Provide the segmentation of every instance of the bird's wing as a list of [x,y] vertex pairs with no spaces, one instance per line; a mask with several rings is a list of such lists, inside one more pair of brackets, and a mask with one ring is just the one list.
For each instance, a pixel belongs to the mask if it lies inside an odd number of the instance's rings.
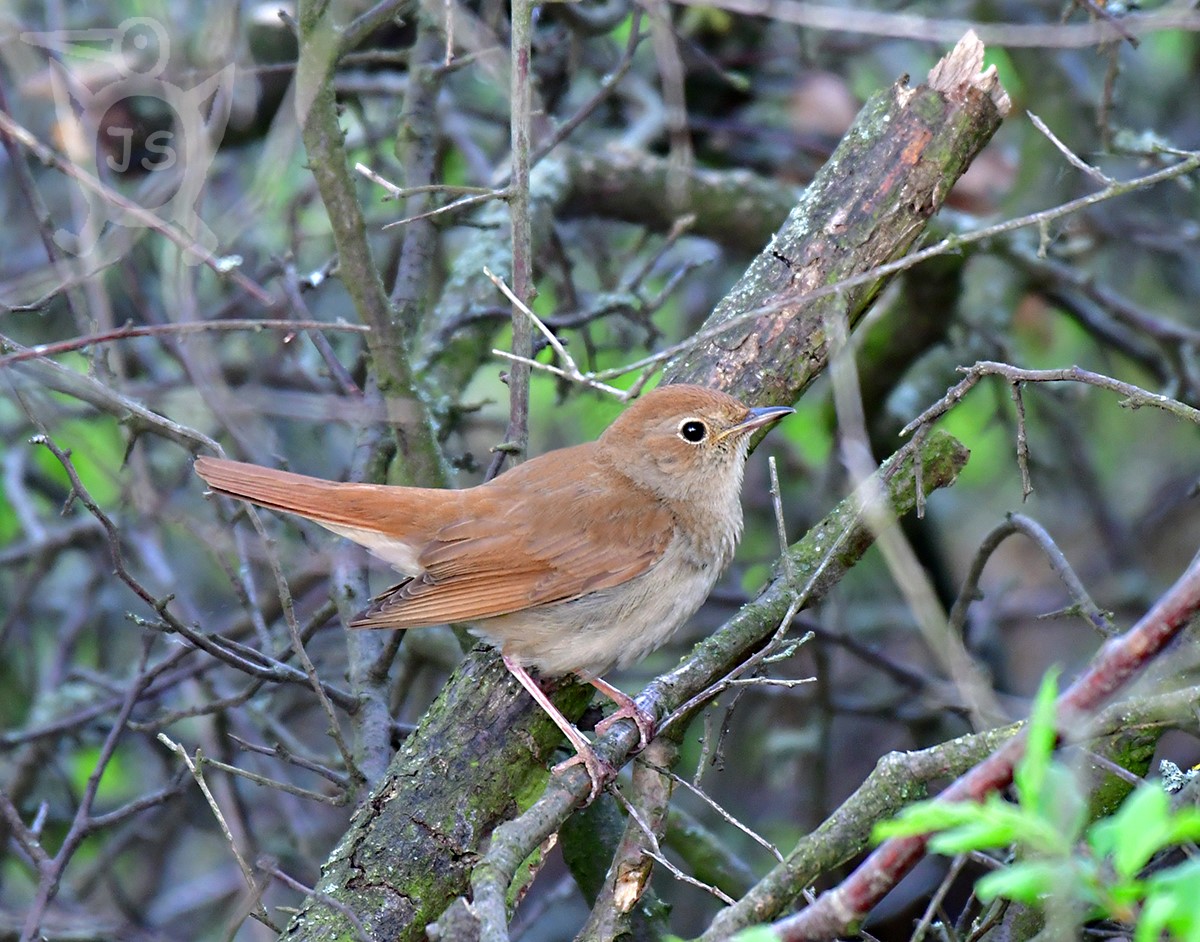
[[589,475],[563,475],[564,481],[538,477],[540,493],[525,487],[527,463],[492,482],[514,496],[502,509],[484,519],[464,519],[445,525],[418,555],[422,573],[384,592],[351,624],[355,627],[404,628],[451,622],[468,622],[578,598],[587,593],[619,585],[645,572],[661,558],[673,536],[674,522],[670,512],[660,503],[631,491],[628,501],[613,498],[632,486],[623,482],[614,492],[610,472],[600,469]]

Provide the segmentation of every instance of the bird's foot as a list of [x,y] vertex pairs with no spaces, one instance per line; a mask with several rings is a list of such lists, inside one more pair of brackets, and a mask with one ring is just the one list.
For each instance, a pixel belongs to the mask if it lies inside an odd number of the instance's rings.
[[577,754],[552,767],[551,774],[556,774],[577,765],[582,764],[587,772],[590,780],[591,786],[586,804],[590,805],[599,795],[607,783],[616,777],[616,769],[610,764],[599,757],[591,747],[586,745],[582,747],[577,746]]
[[619,706],[616,711],[596,724],[595,729],[597,736],[603,736],[611,729],[613,725],[623,719],[631,719],[637,727],[639,735],[638,751],[645,749],[655,734],[655,716],[641,709],[633,698],[599,678],[595,678],[589,681],[598,690]]
[[563,733],[576,750],[575,756],[556,765],[551,770],[552,774],[583,763],[592,786],[586,803],[590,805],[604,788],[605,784],[616,776],[616,769],[596,755],[589,742],[553,704],[531,675],[513,659],[506,655],[502,655],[505,664],[512,675],[528,692]]
[[595,731],[597,736],[604,736],[619,720],[628,719],[633,721],[637,728],[639,734],[638,751],[644,750],[654,736],[654,717],[639,708],[631,699],[630,704],[621,706],[613,713],[596,724]]

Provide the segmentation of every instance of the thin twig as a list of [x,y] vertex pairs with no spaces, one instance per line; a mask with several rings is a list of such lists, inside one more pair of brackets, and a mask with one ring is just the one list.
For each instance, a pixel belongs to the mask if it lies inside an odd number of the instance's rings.
[[661,852],[647,850],[644,854],[666,868],[677,880],[705,891],[719,899],[728,906],[736,901],[717,887],[703,882],[685,873],[678,868]]
[[1135,49],[1139,47],[1140,42],[1109,9],[1094,0],[1073,0],[1073,5],[1077,4],[1084,7],[1091,13],[1108,24]]
[[[8,135],[0,135],[9,159],[9,169],[16,189],[24,199],[33,218],[37,223],[37,231],[48,259],[56,271],[58,283],[41,299],[34,299],[43,303],[61,293],[75,323],[81,325],[88,323],[84,310],[85,305],[75,289],[89,276],[78,271],[85,266],[78,263],[72,267],[64,263],[64,252],[55,240],[51,211],[38,189],[25,156],[16,140]],[[5,93],[4,84],[0,82],[0,111],[10,112],[11,108]]]
[[1134,408],[1149,406],[1161,409],[1200,426],[1200,411],[1177,400],[1076,366],[1061,369],[1029,370],[994,361],[980,361],[969,367],[960,367],[958,371],[965,374],[964,379],[949,389],[943,397],[906,425],[900,433],[903,437],[939,418],[955,405],[985,376],[994,375],[1003,377],[1010,383],[1037,382],[1076,382],[1096,386],[1122,395],[1126,398],[1120,403],[1123,407]]
[[[354,755],[343,735],[339,721],[325,686],[319,678],[316,668],[308,654],[297,621],[291,594],[287,581],[277,561],[272,554],[268,554],[267,561],[273,575],[292,649],[296,656],[329,722],[328,734],[338,749],[344,764],[350,774],[352,783],[356,786],[365,783],[365,778],[355,762]],[[258,513],[251,508],[247,508],[247,517],[265,544],[269,541],[269,537]]]
[[812,677],[795,679],[763,677],[759,676],[747,678],[737,678],[729,681],[729,687],[776,687],[788,690],[801,687],[815,682],[816,678]]
[[967,855],[959,854],[952,861],[937,889],[931,898],[922,917],[912,935],[910,942],[922,942],[936,914],[940,909],[947,894],[968,860]]
[[350,785],[347,777],[312,759],[297,755],[294,750],[285,746],[281,743],[277,743],[271,748],[247,741],[231,733],[229,738],[242,748],[250,752],[275,758],[319,775],[340,788],[345,790]]
[[1109,614],[1101,610],[1089,596],[1081,581],[1047,531],[1036,521],[1024,515],[1013,513],[984,537],[972,561],[958,596],[951,609],[949,617],[952,630],[961,636],[965,627],[967,611],[972,601],[979,598],[979,581],[987,562],[998,547],[1009,536],[1019,533],[1033,541],[1040,549],[1054,572],[1066,588],[1078,611],[1098,633],[1105,637],[1113,637],[1117,632]]
[[277,861],[264,855],[256,859],[256,867],[306,897],[310,897],[343,914],[352,925],[358,942],[374,942],[374,938],[368,931],[357,915],[344,903],[330,896],[304,884],[280,870]]
[[1112,186],[1114,181],[1100,170],[1083,160],[1065,145],[1035,113],[1027,111],[1027,115],[1036,128],[1055,146],[1069,163],[1105,187]]
[[510,194],[508,188],[491,190],[479,195],[470,196],[436,208],[409,216],[386,224],[380,228],[386,230],[407,225],[413,222],[472,208],[496,200],[507,200]]
[[493,349],[492,353],[513,361],[547,369],[562,377],[616,396],[621,401],[626,401],[628,396],[627,392],[589,378],[583,373],[554,333],[502,280],[485,267],[484,273],[515,307],[522,309],[531,322],[543,335],[552,349],[564,365],[562,369],[555,368],[526,357],[498,349]]
[[[654,368],[738,327],[763,316],[789,308],[796,308],[909,269],[932,258],[961,251],[964,247],[1028,227],[1046,227],[1052,222],[1108,200],[1157,185],[1194,172],[1200,167],[1200,152],[1190,151],[1178,164],[1126,181],[1117,181],[1095,193],[1062,203],[1057,206],[969,232],[948,237],[928,247],[830,284],[794,293],[785,292],[770,303],[744,312],[653,354],[621,366],[576,376],[569,374],[550,364],[530,362],[530,366],[572,381],[590,385],[634,372]],[[515,357],[503,351],[493,350],[494,354],[510,359]]]
[[376,4],[359,15],[340,31],[339,40],[339,55],[345,55],[355,50],[364,38],[379,28],[400,18],[404,12],[412,7],[412,0],[379,0]]
[[[198,785],[216,820],[227,842],[251,892],[257,892],[258,888],[251,869],[237,847],[230,829],[221,810],[205,780],[203,772],[199,767],[199,763],[203,761],[201,752],[197,749],[195,762],[183,746],[173,741],[165,734],[159,732],[156,738],[181,759]],[[266,918],[265,909],[260,902],[258,906],[261,917]]]
[[1015,405],[1016,417],[1016,455],[1021,478],[1023,501],[1027,501],[1032,491],[1032,487],[1029,464],[1030,459],[1024,402],[1021,392],[1021,384],[1015,382],[1010,384],[1010,393]]
[[703,801],[726,822],[741,831],[772,854],[778,861],[783,862],[784,858],[778,847],[735,817],[695,782],[690,782],[671,770],[665,769],[656,769],[661,773],[667,775],[678,784],[682,785]]
[[[66,867],[84,839],[94,828],[91,812],[98,794],[100,782],[114,755],[134,708],[143,696],[152,674],[146,669],[154,638],[146,637],[143,641],[141,653],[133,681],[124,695],[119,709],[101,745],[70,824],[53,859],[39,868],[37,888],[34,899],[27,912],[21,938],[28,939],[39,937],[38,930],[47,909],[56,896]],[[36,836],[41,832],[40,822],[36,822],[29,832]]]
[[50,867],[51,858],[41,844],[36,829],[26,825],[19,812],[4,791],[0,790],[0,814],[12,836],[30,858],[40,872]]
[[[642,855],[665,867],[676,880],[701,889],[713,895],[727,906],[732,904],[733,899],[721,889],[712,886],[686,874],[668,859],[659,842],[658,836],[630,801],[618,788],[613,788],[612,792],[619,803],[646,839],[646,846],[639,848]],[[656,773],[678,780],[678,776],[647,763]]]
[[[309,339],[322,358],[331,375],[344,395],[358,397],[362,397],[362,391],[337,356],[328,339],[320,330],[309,332]],[[298,325],[313,320],[300,287],[300,279],[293,263],[289,261],[285,264],[282,281],[283,289],[291,309],[298,319],[294,323]],[[356,325],[368,329],[368,325]],[[290,335],[284,342],[291,340]]]
[[1079,750],[1087,757],[1088,762],[1102,768],[1110,774],[1135,787],[1144,784],[1145,780],[1112,760],[1090,749]]
[[197,759],[199,764],[208,765],[232,775],[241,777],[258,785],[279,790],[298,797],[338,807],[345,805],[350,793],[344,790],[340,795],[331,796],[267,777],[217,760],[201,756],[198,752]]
[[186,780],[186,774],[181,770],[175,781],[167,786],[133,800],[110,812],[90,817],[88,821],[88,830],[91,832],[112,827],[150,808],[155,807],[180,795],[183,790],[183,784]]
[[[533,328],[529,303],[534,299],[533,266],[533,241],[530,186],[533,95],[532,58],[533,0],[512,0],[510,22],[510,121],[511,181],[508,186],[509,227],[511,243],[511,342],[513,354],[518,358],[533,359]],[[529,365],[516,358],[508,371],[506,381],[509,392],[509,416],[502,450],[497,448],[486,476],[489,480],[499,472],[508,457],[515,463],[527,458],[530,384],[531,371]]]
[[[135,432],[152,432],[192,451],[206,446],[218,455],[224,455],[223,449],[215,440],[204,434],[154,412],[135,400],[118,392],[110,385],[51,360],[35,359],[21,369],[47,388],[91,405],[99,411],[114,416]],[[26,348],[9,337],[0,335],[0,347],[23,352]]]
[[354,167],[355,171],[374,183],[387,190],[391,199],[400,200],[416,195],[435,194],[448,194],[456,196],[467,195],[491,195],[495,192],[493,188],[475,186],[440,184],[429,184],[407,187],[400,187],[394,184],[361,162],[357,162]]
[[[780,642],[790,629],[793,617],[808,600],[809,593],[826,566],[832,564],[838,551],[837,540],[813,570],[803,589],[795,594],[783,618],[779,621],[774,633],[765,645],[733,668],[723,677],[717,680],[682,704],[663,720],[657,729],[660,735],[670,726],[687,718],[701,705],[715,698],[732,685],[734,680],[756,670],[765,659],[776,651]],[[844,535],[850,531],[842,531]]]
[[803,0],[672,0],[682,5],[710,7],[748,16],[760,16],[817,30],[886,37],[938,44],[954,43],[968,31],[974,31],[985,45],[1014,48],[1059,49],[1085,48],[1134,36],[1173,30],[1200,31],[1200,14],[1184,9],[1152,14],[1135,14],[1122,18],[1120,30],[1104,21],[1074,24],[985,22],[896,12],[870,11],[860,8],[849,11],[842,4],[807,2]]
[[842,461],[856,487],[867,490],[863,503],[864,515],[889,572],[922,636],[970,711],[972,725],[978,729],[991,728],[1005,717],[984,669],[975,660],[961,636],[950,629],[948,617],[927,572],[893,514],[877,477],[877,464],[872,452],[853,352],[848,343],[849,326],[843,316],[830,316],[824,320],[829,348],[829,368],[839,432]]
[[630,69],[634,61],[636,52],[643,37],[640,30],[643,11],[641,7],[635,5],[630,19],[629,36],[622,58],[617,67],[606,74],[601,80],[597,90],[588,101],[584,102],[572,116],[556,127],[553,133],[533,151],[530,164],[535,165],[560,143],[570,136],[613,92]]
[[131,320],[121,327],[99,333],[24,348],[19,352],[0,357],[0,368],[31,359],[54,356],[97,344],[139,337],[233,331],[281,330],[286,331],[338,331],[360,333],[370,333],[371,327],[340,322],[332,323],[314,320],[254,319],[232,319],[221,321],[201,321],[135,326]]
[[794,564],[787,551],[789,546],[783,512],[782,497],[775,456],[771,454],[768,458],[768,464],[770,480],[770,492],[781,556],[784,566],[790,579],[794,574]]

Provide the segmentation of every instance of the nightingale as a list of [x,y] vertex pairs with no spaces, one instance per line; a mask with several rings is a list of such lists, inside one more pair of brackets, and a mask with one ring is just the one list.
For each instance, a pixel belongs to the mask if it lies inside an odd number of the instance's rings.
[[552,704],[528,670],[549,678],[576,674],[614,701],[619,709],[595,728],[601,735],[621,718],[634,720],[643,747],[653,735],[653,718],[600,675],[631,664],[665,643],[703,603],[732,556],[743,526],[740,492],[751,435],[794,411],[786,407],[749,408],[725,392],[680,383],[659,387],[636,400],[593,442],[555,450],[529,460],[483,484],[459,490],[335,482],[224,459],[199,457],[194,468],[214,492],[304,517],[363,546],[405,576],[350,622],[350,627],[403,629],[462,621],[499,650],[508,669],[569,738],[590,775],[593,799],[612,770],[604,767],[586,739]]

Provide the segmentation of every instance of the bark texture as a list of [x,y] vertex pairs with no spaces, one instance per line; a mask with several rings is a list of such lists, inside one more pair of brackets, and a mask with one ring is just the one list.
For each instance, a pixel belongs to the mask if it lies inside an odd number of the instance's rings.
[[998,128],[1009,107],[1007,95],[998,87],[993,70],[980,72],[984,47],[970,36],[932,71],[927,83],[911,90],[904,79],[866,104],[826,165],[821,169],[777,233],[705,323],[703,333],[718,332],[671,365],[667,378],[732,390],[757,404],[791,402],[824,370],[828,354],[828,325],[837,318],[852,328],[888,281],[888,276],[870,276],[871,270],[902,257],[919,237],[962,173]]

